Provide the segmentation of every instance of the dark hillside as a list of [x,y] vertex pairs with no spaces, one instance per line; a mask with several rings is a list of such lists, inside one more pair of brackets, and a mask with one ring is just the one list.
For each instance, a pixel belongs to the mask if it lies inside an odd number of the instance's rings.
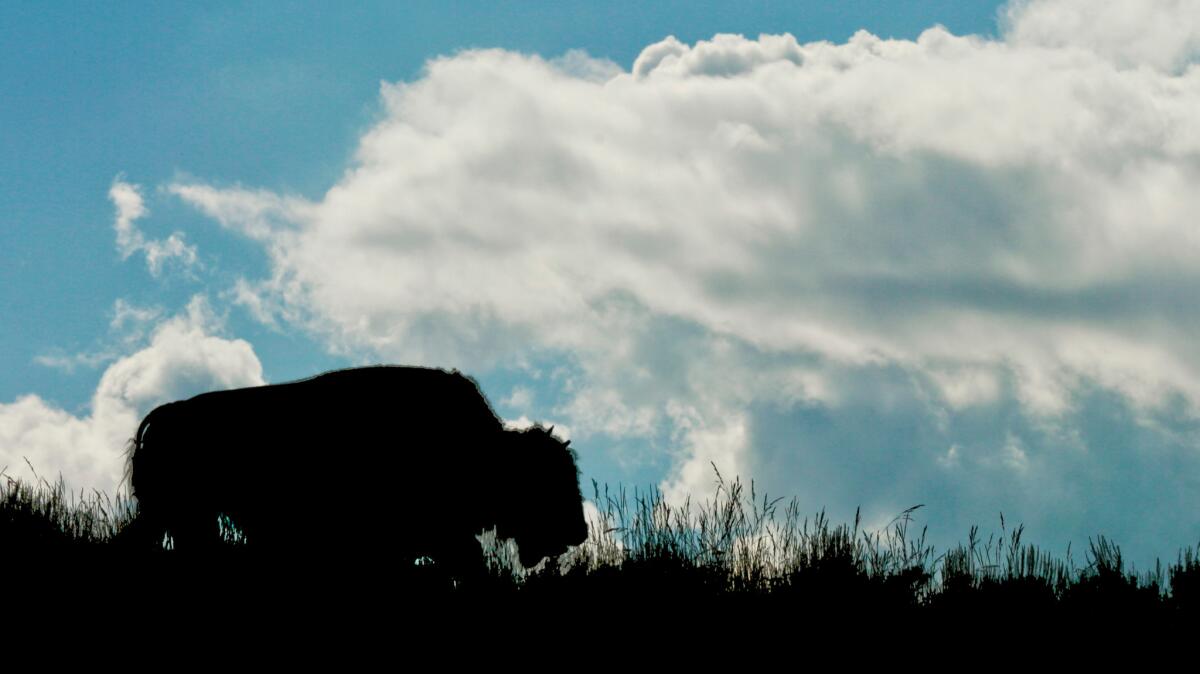
[[[227,597],[295,597],[298,591],[314,601],[353,597],[430,597],[579,602],[583,605],[610,606],[668,601],[705,602],[845,615],[867,611],[1036,615],[1045,611],[1087,615],[1133,612],[1164,614],[1196,610],[1200,583],[1200,551],[1188,547],[1167,567],[1139,573],[1125,567],[1118,546],[1102,537],[1092,541],[1081,562],[1052,556],[1022,541],[1022,527],[984,541],[973,529],[966,543],[942,553],[931,548],[915,524],[916,508],[901,513],[885,532],[864,532],[857,523],[834,525],[821,514],[805,519],[792,504],[761,498],[737,481],[720,483],[717,497],[701,506],[672,507],[656,492],[593,490],[601,521],[594,522],[587,541],[555,561],[548,559],[531,570],[522,567],[515,544],[482,534],[479,560],[486,573],[457,578],[429,557],[404,565],[382,545],[365,554],[297,556],[286,559],[256,553],[254,542],[224,523],[224,544],[203,552],[172,550],[169,537],[156,549],[119,545],[121,531],[137,522],[136,504],[121,495],[75,494],[43,481],[34,485],[7,477],[0,487],[0,541],[5,577],[53,578],[57,589],[84,596],[119,585],[121,596]],[[333,495],[322,492],[294,505],[297,516],[320,506]],[[310,544],[317,550],[342,538],[314,530]],[[395,513],[401,532],[405,513]]]

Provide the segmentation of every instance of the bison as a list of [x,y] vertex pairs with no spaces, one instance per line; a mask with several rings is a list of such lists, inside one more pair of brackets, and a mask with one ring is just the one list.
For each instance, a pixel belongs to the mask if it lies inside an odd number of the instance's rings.
[[584,541],[586,533],[575,452],[540,425],[522,431],[506,430],[473,380],[455,371],[399,366],[381,366],[335,371],[295,382],[207,393],[155,408],[141,422],[128,454],[130,485],[139,505],[139,527],[145,537],[159,542],[169,533],[178,552],[214,549],[221,544],[220,518],[227,517],[244,536],[246,550],[280,551],[324,558],[371,555],[395,558],[408,565],[425,557],[454,569],[482,556],[475,535],[494,527],[499,538],[515,538],[522,564],[530,567],[544,557],[557,555]]

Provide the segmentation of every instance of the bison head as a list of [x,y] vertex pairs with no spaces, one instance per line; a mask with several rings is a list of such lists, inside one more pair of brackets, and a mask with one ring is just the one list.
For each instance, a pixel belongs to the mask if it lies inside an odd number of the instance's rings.
[[506,465],[503,471],[503,483],[496,486],[503,492],[499,499],[506,511],[497,527],[497,537],[516,539],[522,566],[533,567],[544,557],[555,557],[565,552],[569,547],[583,543],[587,535],[575,452],[568,447],[569,443],[552,436],[551,429],[535,426],[524,430],[504,432],[508,451],[503,452]]

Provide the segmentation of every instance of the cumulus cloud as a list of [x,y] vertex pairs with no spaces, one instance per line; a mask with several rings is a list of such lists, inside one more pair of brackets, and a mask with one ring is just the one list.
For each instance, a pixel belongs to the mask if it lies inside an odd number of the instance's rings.
[[[764,476],[773,492],[805,492],[813,505],[860,503],[884,513],[928,501],[969,518],[1000,511],[1007,502],[1026,504],[1025,519],[1071,534],[1118,520],[1119,506],[1144,516],[1176,506],[1184,491],[1112,493],[1122,469],[1177,480],[1173,464],[1200,468],[1188,444],[1200,405],[1200,347],[1196,346],[1200,199],[1200,69],[1191,68],[1197,11],[1187,2],[1131,3],[1048,0],[1009,5],[1000,40],[957,35],[935,26],[910,42],[859,32],[843,44],[723,35],[689,46],[672,37],[645,48],[629,72],[496,50],[469,51],[431,61],[419,80],[382,85],[384,119],[362,137],[353,165],[319,200],[191,182],[170,186],[175,195],[265,247],[272,273],[238,284],[238,300],[257,316],[299,325],[340,351],[482,371],[540,356],[570,363],[557,410],[578,437],[639,438],[671,454],[667,493],[709,489],[712,469]],[[1098,451],[1096,429],[1120,418],[1128,445]],[[1172,513],[1180,533],[1200,521]]]
[[[51,480],[60,474],[72,488],[92,488],[111,493],[118,487],[124,471],[124,451],[141,418],[156,405],[209,390],[263,384],[261,365],[247,341],[220,337],[221,323],[203,296],[195,296],[184,311],[157,324],[145,346],[111,364],[102,375],[87,413],[79,417],[36,395],[24,395],[9,403],[0,403],[0,467],[9,466],[14,476],[27,458],[41,476]],[[146,312],[119,302],[115,322],[148,317]]]
[[197,252],[194,246],[186,244],[182,233],[174,232],[165,240],[148,239],[134,223],[148,214],[139,187],[116,179],[110,188],[109,197],[117,210],[114,224],[117,240],[117,247],[124,261],[137,252],[145,253],[148,270],[156,277],[160,275],[166,262],[175,259],[184,267],[191,267],[197,263]]
[[1122,67],[1148,67],[1175,72],[1195,62],[1200,53],[1200,3],[1196,0],[1062,0],[1035,2],[1020,0],[1008,5],[1002,15],[1008,41],[1023,46],[1042,46],[1054,49],[1076,49],[1105,57]]

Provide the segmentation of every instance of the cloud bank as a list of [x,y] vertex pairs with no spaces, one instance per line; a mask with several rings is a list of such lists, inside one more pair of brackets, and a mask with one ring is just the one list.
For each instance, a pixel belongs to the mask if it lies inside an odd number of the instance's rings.
[[719,36],[688,46],[671,37],[646,48],[628,71],[577,54],[554,61],[498,50],[469,51],[431,61],[419,80],[382,85],[383,119],[364,135],[344,177],[319,200],[192,182],[169,186],[176,196],[264,247],[271,273],[239,282],[236,296],[258,319],[303,327],[338,352],[481,371],[535,362],[560,362],[558,417],[570,425],[576,444],[637,437],[671,458],[663,486],[672,496],[711,487],[711,467],[756,478],[773,493],[800,493],[806,506],[884,518],[921,501],[960,538],[970,523],[1004,512],[1054,542],[1107,532],[1134,547],[1170,555],[1200,527],[1193,505],[1200,479],[1196,418],[1200,417],[1200,314],[1193,299],[1200,291],[1200,190],[1200,69],[1196,68],[1200,7],[1186,0],[1147,3],[1049,0],[1009,4],[996,41],[930,28],[913,41],[882,39],[861,31],[844,43],[799,44],[791,35]]

